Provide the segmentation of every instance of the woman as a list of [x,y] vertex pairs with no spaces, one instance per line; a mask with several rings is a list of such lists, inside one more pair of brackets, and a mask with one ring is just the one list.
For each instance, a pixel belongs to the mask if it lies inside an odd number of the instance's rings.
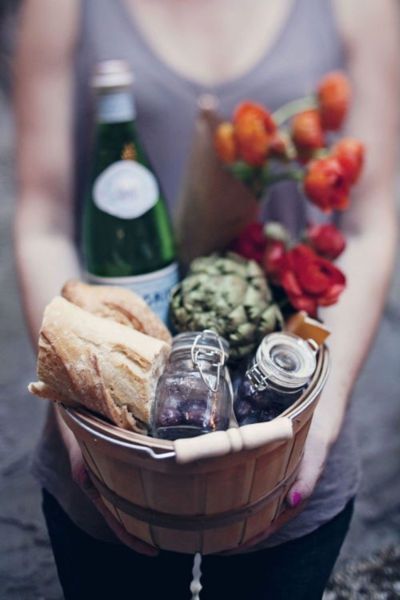
[[[79,264],[74,237],[87,162],[88,149],[86,124],[91,121],[88,82],[94,62],[109,58],[126,58],[134,70],[139,131],[173,211],[190,146],[197,102],[203,93],[212,93],[218,97],[220,114],[229,117],[235,104],[246,97],[274,108],[313,89],[324,72],[346,67],[354,84],[354,109],[349,122],[349,132],[366,142],[369,165],[342,225],[350,241],[341,266],[348,276],[349,286],[338,306],[323,315],[332,332],[332,371],[312,424],[298,478],[288,493],[284,527],[274,532],[268,531],[230,556],[205,558],[202,598],[218,598],[222,593],[233,598],[320,599],[347,529],[359,478],[347,400],[376,328],[383,305],[394,258],[396,229],[393,185],[396,165],[398,75],[396,10],[394,1],[328,0],[202,0],[57,0],[24,0],[17,63],[17,115],[19,131],[18,157],[20,189],[16,221],[16,247],[23,298],[32,339],[36,341],[44,306],[70,277],[79,276]],[[140,574],[149,599],[168,593],[173,598],[188,597],[191,557],[162,553],[154,559],[154,550],[124,533],[88,483],[77,444],[52,407],[34,465],[44,490],[44,509],[65,598],[112,597],[124,598],[134,594]],[[271,213],[299,230],[307,215],[293,211],[299,205],[294,187],[276,189]],[[109,544],[117,537],[124,545]],[[371,34],[383,30],[384,38]]]

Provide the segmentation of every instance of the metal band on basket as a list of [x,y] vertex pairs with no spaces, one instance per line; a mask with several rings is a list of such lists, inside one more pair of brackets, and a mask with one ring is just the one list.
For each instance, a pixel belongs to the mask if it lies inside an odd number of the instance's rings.
[[152,525],[171,529],[193,531],[200,531],[222,527],[242,521],[260,511],[272,500],[280,495],[284,489],[290,486],[294,481],[297,474],[297,468],[295,468],[292,474],[281,482],[267,494],[251,504],[247,504],[245,507],[223,513],[219,513],[211,515],[186,516],[182,516],[160,512],[140,506],[118,495],[107,486],[90,470],[90,476],[101,495],[118,509],[131,516]]

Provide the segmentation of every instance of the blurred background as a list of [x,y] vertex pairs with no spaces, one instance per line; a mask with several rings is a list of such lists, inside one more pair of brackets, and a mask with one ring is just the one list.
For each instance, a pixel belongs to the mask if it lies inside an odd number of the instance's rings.
[[[40,507],[40,492],[29,471],[30,456],[41,429],[45,406],[43,402],[26,393],[27,384],[34,379],[34,356],[27,337],[18,295],[12,244],[12,224],[16,193],[14,174],[15,134],[11,104],[13,36],[18,0],[0,0],[0,333],[0,487],[2,491],[0,507],[0,599],[5,600],[62,599]],[[399,382],[400,362],[400,261],[398,261],[391,290],[376,341],[355,390],[353,399],[357,416],[357,435],[363,462],[363,479],[351,528],[324,600],[345,600],[363,598],[389,600],[400,597],[400,414]]]

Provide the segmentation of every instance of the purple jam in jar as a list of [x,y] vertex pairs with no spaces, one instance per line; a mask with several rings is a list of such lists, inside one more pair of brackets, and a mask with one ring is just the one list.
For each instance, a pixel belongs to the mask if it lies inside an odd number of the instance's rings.
[[289,333],[279,332],[267,335],[262,341],[255,355],[247,369],[238,375],[239,379],[237,383],[234,404],[235,415],[239,425],[272,420],[283,412],[297,400],[308,386],[316,367],[316,352],[318,348],[313,340],[306,341],[299,337]]
[[157,385],[155,402],[152,413],[152,432],[155,437],[173,440],[184,437],[192,437],[218,430],[226,430],[229,426],[233,398],[231,381],[226,364],[229,346],[226,341],[211,330],[200,332],[189,332],[178,335],[174,338],[168,364]]

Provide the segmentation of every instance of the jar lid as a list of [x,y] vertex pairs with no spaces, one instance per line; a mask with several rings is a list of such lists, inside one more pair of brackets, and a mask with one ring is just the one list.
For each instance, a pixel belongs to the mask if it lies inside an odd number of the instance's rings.
[[206,350],[216,350],[223,351],[225,363],[229,356],[229,343],[221,336],[212,330],[202,330],[204,331],[184,332],[173,337],[172,344],[172,348],[171,353],[173,353],[184,349],[191,350],[195,341],[197,340],[196,346]]
[[277,332],[268,335],[263,339],[256,353],[256,365],[261,375],[265,377],[269,382],[282,387],[293,389],[300,388],[307,384],[312,376],[316,368],[316,352],[318,348],[317,344],[312,340],[307,341],[293,334],[281,332]]
[[130,65],[126,60],[105,60],[107,61],[102,61],[97,64],[92,78],[92,86],[100,90],[116,88],[125,88],[130,87],[134,80]]

